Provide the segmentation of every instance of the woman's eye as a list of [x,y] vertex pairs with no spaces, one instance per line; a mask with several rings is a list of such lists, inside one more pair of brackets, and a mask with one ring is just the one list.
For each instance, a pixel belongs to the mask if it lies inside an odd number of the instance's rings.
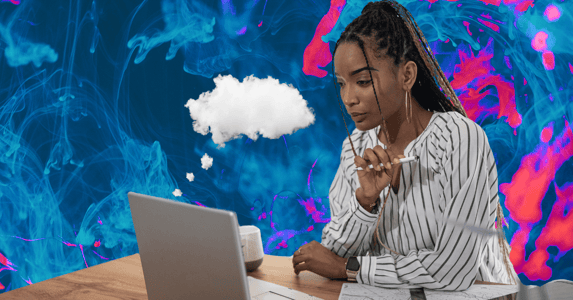
[[370,83],[372,81],[369,80],[367,81],[358,81],[357,83],[360,85],[366,85]]
[[343,84],[344,83],[339,82],[338,83],[342,88]]

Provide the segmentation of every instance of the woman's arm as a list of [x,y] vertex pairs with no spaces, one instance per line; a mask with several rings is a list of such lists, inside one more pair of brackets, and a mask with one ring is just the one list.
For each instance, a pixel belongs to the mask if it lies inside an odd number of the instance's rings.
[[329,198],[331,214],[331,220],[324,228],[322,232],[322,245],[339,256],[345,258],[353,256],[365,255],[368,248],[364,247],[370,244],[370,239],[373,234],[375,224],[377,220],[377,210],[368,211],[361,206],[350,183],[351,178],[347,174],[345,168],[350,167],[348,171],[352,170],[353,163],[349,164],[345,161],[344,153],[346,149],[343,147],[340,164],[329,191]]
[[486,229],[493,226],[495,215],[490,214],[498,193],[490,188],[495,182],[497,174],[491,174],[491,166],[486,155],[492,155],[485,133],[478,125],[472,122],[457,122],[446,131],[452,130],[447,152],[442,163],[444,175],[442,184],[444,188],[440,205],[443,209],[443,216],[438,222],[438,235],[434,249],[411,250],[405,255],[386,254],[376,257],[362,256],[358,257],[361,268],[356,280],[360,283],[383,287],[406,288],[414,286],[442,290],[465,290],[472,285],[476,276],[484,243],[484,236],[479,234],[477,230],[470,230],[469,227]]

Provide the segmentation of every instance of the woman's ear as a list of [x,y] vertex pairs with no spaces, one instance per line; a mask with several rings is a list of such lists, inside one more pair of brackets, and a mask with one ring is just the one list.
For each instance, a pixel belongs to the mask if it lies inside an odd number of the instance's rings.
[[403,84],[406,91],[411,90],[411,89],[416,81],[417,75],[417,66],[415,62],[413,61],[408,61],[404,64],[403,68],[404,80]]

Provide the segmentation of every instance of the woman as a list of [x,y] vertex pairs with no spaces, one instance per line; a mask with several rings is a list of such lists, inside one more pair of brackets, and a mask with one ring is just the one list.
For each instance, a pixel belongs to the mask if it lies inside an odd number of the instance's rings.
[[[421,31],[407,10],[395,1],[369,2],[360,15],[346,27],[334,49],[333,62],[341,97],[356,126],[351,136],[344,140],[340,164],[329,193],[332,218],[323,230],[321,243],[314,241],[300,247],[293,256],[293,265],[296,274],[305,270],[330,278],[343,278],[380,287],[401,288],[420,287],[439,290],[466,290],[477,280],[504,283],[514,282],[517,277],[509,260],[509,247],[501,230],[503,217],[499,202],[496,164],[485,133],[481,127],[469,119],[434,57]],[[397,159],[415,156],[415,161],[402,164]],[[498,234],[495,228],[496,215]]]

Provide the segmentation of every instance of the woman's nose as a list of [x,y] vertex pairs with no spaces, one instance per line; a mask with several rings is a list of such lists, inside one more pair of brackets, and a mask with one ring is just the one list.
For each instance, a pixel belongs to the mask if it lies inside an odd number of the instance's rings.
[[351,89],[346,89],[342,95],[341,93],[342,100],[345,106],[349,107],[353,105],[354,104],[358,103],[358,102],[356,98],[356,94],[352,91],[349,90]]

